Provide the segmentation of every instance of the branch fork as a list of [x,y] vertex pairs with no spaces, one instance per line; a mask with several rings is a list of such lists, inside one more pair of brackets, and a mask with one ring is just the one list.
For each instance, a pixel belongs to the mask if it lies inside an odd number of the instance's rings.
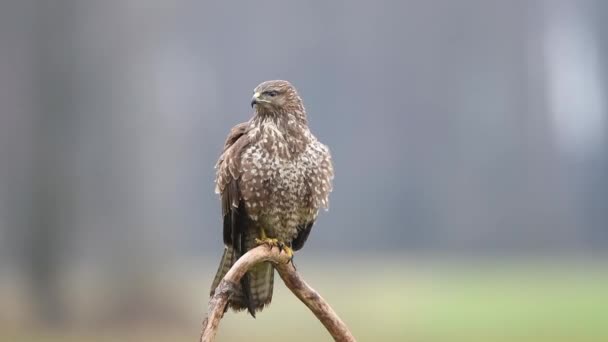
[[277,247],[270,247],[265,244],[252,249],[239,258],[224,277],[215,290],[214,294],[210,299],[208,306],[208,314],[203,322],[200,342],[213,342],[230,297],[235,290],[240,280],[249,269],[260,262],[271,262],[288,288],[298,298],[310,309],[324,326],[335,341],[346,342],[356,341],[348,328],[326,301],[300,277],[291,261],[291,255]]

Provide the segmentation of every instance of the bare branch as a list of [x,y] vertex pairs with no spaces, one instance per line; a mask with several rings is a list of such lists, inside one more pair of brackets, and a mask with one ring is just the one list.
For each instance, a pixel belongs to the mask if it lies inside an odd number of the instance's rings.
[[326,301],[299,276],[291,262],[288,254],[280,251],[277,247],[270,248],[263,245],[250,250],[237,260],[219,284],[209,302],[208,309],[208,315],[203,322],[203,329],[201,335],[200,342],[212,342],[216,334],[230,297],[234,292],[242,276],[252,267],[261,262],[269,261],[273,263],[276,269],[288,288],[310,309],[326,328],[335,341],[347,342],[356,341],[344,323]]

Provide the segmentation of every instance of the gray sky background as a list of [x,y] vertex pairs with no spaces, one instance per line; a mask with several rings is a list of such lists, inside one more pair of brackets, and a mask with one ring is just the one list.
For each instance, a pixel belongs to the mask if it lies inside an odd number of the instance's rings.
[[213,191],[214,164],[230,126],[249,119],[248,99],[255,84],[268,79],[288,79],[298,87],[306,103],[313,132],[332,149],[337,174],[330,212],[321,216],[312,238],[311,249],[402,249],[491,250],[575,248],[584,250],[607,244],[605,209],[601,207],[608,197],[606,143],[606,84],[604,5],[599,1],[466,1],[342,2],[302,1],[290,4],[280,1],[210,4],[203,1],[16,2],[3,4],[2,57],[2,156],[0,224],[3,242],[28,239],[24,227],[65,235],[76,255],[120,240],[159,243],[183,253],[201,253],[220,244],[218,203]]
[[313,132],[332,149],[337,174],[329,212],[322,214],[302,255],[325,255],[339,252],[455,254],[516,255],[523,253],[596,255],[608,246],[608,153],[607,149],[608,7],[602,0],[510,1],[465,0],[455,1],[241,1],[212,2],[187,0],[23,1],[0,3],[0,264],[46,280],[70,265],[87,263],[139,269],[189,260],[216,260],[222,248],[219,201],[213,192],[214,166],[229,128],[250,118],[249,101],[253,87],[267,79],[289,79],[299,90],[305,102]]

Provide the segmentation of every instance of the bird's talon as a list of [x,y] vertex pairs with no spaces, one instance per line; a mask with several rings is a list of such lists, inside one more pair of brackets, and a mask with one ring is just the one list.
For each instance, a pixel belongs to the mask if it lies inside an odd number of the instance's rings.
[[281,251],[284,251],[289,257],[287,264],[292,261],[293,257],[294,257],[294,253],[292,248],[288,246],[284,245]]
[[265,245],[269,246],[269,248],[275,247],[279,247],[280,242],[276,239],[272,238],[265,238],[267,237],[259,239],[256,238],[255,240],[256,244],[261,245]]

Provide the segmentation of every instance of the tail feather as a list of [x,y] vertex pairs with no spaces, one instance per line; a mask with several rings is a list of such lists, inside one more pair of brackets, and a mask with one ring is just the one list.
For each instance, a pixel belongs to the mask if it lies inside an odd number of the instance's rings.
[[[273,290],[274,274],[274,269],[270,263],[265,262],[252,267],[245,275],[234,293],[229,300],[229,307],[237,311],[247,309],[254,318],[255,312],[260,311],[271,302]],[[211,295],[214,294],[215,289],[237,259],[232,247],[226,247],[211,288]]]

